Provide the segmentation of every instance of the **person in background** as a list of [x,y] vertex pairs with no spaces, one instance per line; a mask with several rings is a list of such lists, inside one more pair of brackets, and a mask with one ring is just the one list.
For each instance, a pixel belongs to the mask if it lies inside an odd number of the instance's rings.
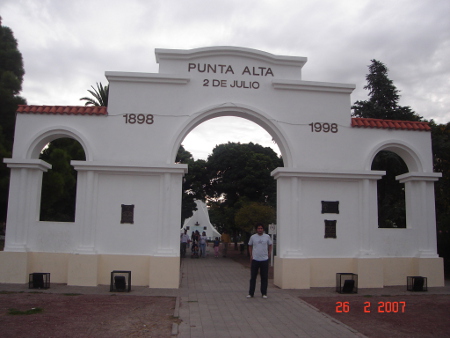
[[219,254],[219,248],[220,242],[218,237],[216,237],[214,241],[213,246],[216,259],[217,258]]
[[231,241],[231,240],[230,236],[226,230],[224,230],[223,234],[221,236],[221,240],[223,244],[223,257],[226,257],[229,244]]
[[205,258],[206,257],[206,253],[207,239],[206,233],[207,232],[203,231],[199,241],[200,245],[201,257]]
[[197,231],[193,231],[192,234],[191,239],[192,243],[191,250],[193,250],[194,244],[196,244],[198,249],[199,239],[200,236],[199,235],[198,229]]
[[185,257],[186,253],[186,249],[190,240],[189,237],[188,233],[187,235],[187,230],[184,230],[184,233],[180,235],[180,246],[181,244],[180,251],[181,257]]

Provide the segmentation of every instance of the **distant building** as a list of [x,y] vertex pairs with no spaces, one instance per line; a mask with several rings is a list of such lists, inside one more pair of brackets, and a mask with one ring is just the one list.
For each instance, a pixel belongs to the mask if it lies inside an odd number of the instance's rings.
[[192,218],[186,219],[181,231],[187,230],[187,233],[191,236],[192,232],[198,230],[201,235],[204,230],[209,240],[213,240],[216,236],[220,238],[221,235],[214,227],[210,222],[207,206],[204,202],[200,200],[196,200],[197,209],[198,210],[194,211]]

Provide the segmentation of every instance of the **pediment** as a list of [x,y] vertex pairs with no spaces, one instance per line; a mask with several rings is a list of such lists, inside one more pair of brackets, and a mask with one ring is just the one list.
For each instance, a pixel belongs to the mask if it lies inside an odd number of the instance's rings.
[[160,67],[159,72],[166,74],[188,75],[193,78],[197,75],[204,76],[204,74],[222,76],[240,76],[250,78],[267,78],[292,79],[301,80],[301,70],[308,59],[305,57],[276,55],[258,50],[249,48],[235,47],[206,47],[187,50],[175,49],[155,49],[156,59]]

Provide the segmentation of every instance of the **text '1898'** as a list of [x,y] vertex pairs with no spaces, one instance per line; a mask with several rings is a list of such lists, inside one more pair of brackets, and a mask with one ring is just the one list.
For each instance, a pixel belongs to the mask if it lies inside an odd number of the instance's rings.
[[123,117],[125,117],[125,123],[128,124],[153,124],[154,122],[154,116],[151,114],[124,114]]

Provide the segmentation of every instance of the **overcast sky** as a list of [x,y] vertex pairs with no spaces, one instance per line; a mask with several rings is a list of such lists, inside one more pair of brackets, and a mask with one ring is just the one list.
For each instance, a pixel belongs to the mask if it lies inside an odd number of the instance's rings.
[[[302,70],[303,80],[356,84],[356,88],[352,95],[352,102],[367,99],[367,91],[363,89],[370,59],[377,59],[387,65],[390,78],[401,92],[400,105],[409,106],[420,115],[440,123],[450,122],[450,0],[217,0],[0,0],[0,13],[3,25],[12,28],[24,60],[25,74],[22,94],[31,105],[83,105],[79,98],[88,95],[87,90],[97,82],[107,83],[105,71],[159,72],[154,53],[155,48],[187,49],[214,46],[233,46],[255,48],[272,54],[307,57],[308,61]],[[236,123],[236,118],[221,118],[220,122],[212,120],[197,127],[182,143],[196,158],[206,158],[215,145],[229,141],[254,142],[273,147],[270,136],[254,123]]]

